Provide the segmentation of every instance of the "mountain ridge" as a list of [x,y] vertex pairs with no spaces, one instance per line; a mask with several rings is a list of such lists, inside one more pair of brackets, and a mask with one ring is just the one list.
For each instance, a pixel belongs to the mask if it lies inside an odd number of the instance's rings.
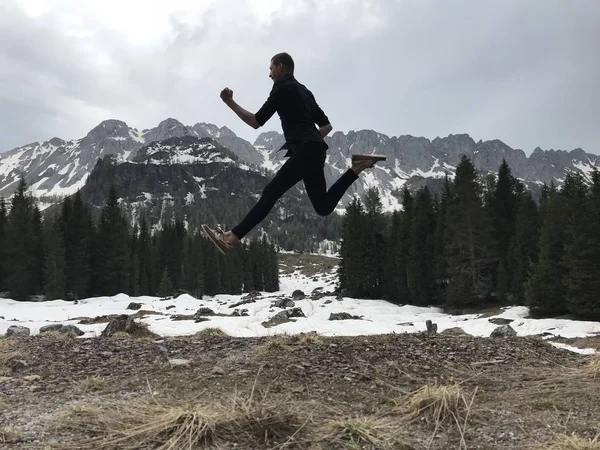
[[[325,172],[326,179],[329,185],[350,166],[350,154],[355,153],[381,153],[389,158],[365,174],[349,191],[340,204],[341,209],[353,194],[362,194],[367,187],[377,187],[383,195],[384,208],[390,210],[399,207],[399,192],[405,187],[411,188],[428,183],[434,184],[448,174],[451,178],[462,154],[472,159],[477,169],[484,173],[495,173],[504,158],[515,175],[532,189],[539,189],[540,185],[553,183],[560,185],[567,170],[576,170],[588,175],[596,167],[600,166],[600,156],[586,152],[580,148],[569,150],[544,150],[538,147],[528,156],[521,150],[512,148],[499,139],[477,142],[465,132],[432,139],[408,135],[391,136],[368,129],[337,131],[325,138],[329,147]],[[143,146],[173,138],[187,136],[212,139],[238,156],[242,163],[269,171],[277,170],[285,161],[284,152],[276,152],[284,143],[283,134],[273,131],[261,132],[253,143],[239,137],[228,128],[202,122],[189,126],[171,117],[162,121],[154,128],[139,130],[118,119],[105,119],[79,139],[65,140],[56,136],[42,143],[34,142],[0,154],[0,196],[9,197],[22,173],[25,177],[35,196],[52,198],[69,195],[82,188],[98,160],[106,155],[114,155],[118,161],[132,161]]]

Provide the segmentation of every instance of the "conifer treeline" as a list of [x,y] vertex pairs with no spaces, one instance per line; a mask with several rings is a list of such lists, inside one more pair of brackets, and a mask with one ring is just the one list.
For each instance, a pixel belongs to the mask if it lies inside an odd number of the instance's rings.
[[340,283],[347,295],[366,298],[386,298],[397,303],[421,305],[439,305],[455,311],[495,304],[516,304],[529,306],[534,316],[549,316],[569,313],[579,318],[600,320],[600,175],[594,171],[589,182],[578,172],[567,174],[562,189],[544,185],[539,203],[535,201],[521,182],[512,176],[510,168],[504,160],[496,176],[479,177],[470,159],[463,155],[452,182],[446,177],[441,195],[432,196],[426,187],[412,195],[407,189],[403,193],[403,210],[385,216],[377,190],[369,190],[363,201],[356,199],[348,206],[342,224],[341,262],[339,268]]
[[131,229],[118,202],[116,191],[112,188],[96,224],[79,194],[63,200],[60,214],[43,219],[33,198],[27,194],[26,182],[22,178],[8,208],[4,200],[0,198],[0,290],[16,300],[27,300],[33,295],[44,294],[50,299],[71,299],[125,293],[133,296],[144,295],[156,295],[165,296],[180,292],[187,292],[196,297],[221,293],[238,294],[255,290],[274,291],[279,289],[277,253],[275,247],[264,238],[256,238],[238,246],[226,257],[220,254],[209,241],[198,232],[190,234],[180,220],[163,224],[162,230],[152,233],[145,220]]

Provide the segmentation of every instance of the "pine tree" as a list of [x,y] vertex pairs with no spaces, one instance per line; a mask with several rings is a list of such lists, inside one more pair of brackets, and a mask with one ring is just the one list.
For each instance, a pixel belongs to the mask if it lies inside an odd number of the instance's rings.
[[169,272],[167,267],[165,266],[163,270],[161,280],[159,286],[159,290],[158,294],[162,297],[168,297],[173,295],[174,291],[173,286]]
[[525,300],[525,284],[537,262],[540,226],[540,219],[537,205],[529,192],[525,192],[519,196],[516,217],[515,234],[511,243],[508,260],[511,271],[511,286],[510,290],[513,294],[515,299],[518,304],[524,304]]
[[569,224],[567,230],[567,241],[564,262],[568,274],[566,278],[566,293],[569,310],[576,317],[587,320],[600,320],[600,258],[600,179],[596,170],[592,175],[592,185],[585,200],[581,203],[579,195],[576,196],[577,207],[571,209]]
[[[218,251],[214,247],[206,238],[203,238],[204,271],[204,291],[206,295],[213,296],[221,292],[221,269],[219,265]],[[252,290],[253,286],[249,286]],[[249,281],[252,283],[253,279]]]
[[442,304],[446,302],[446,289],[449,280],[446,247],[448,206],[451,196],[451,182],[446,174],[444,181],[442,192],[436,208],[435,243],[434,253],[435,257],[434,272],[434,276],[436,288],[436,299],[438,304]]
[[119,205],[114,185],[110,190],[106,205],[102,208],[96,244],[97,260],[96,276],[98,281],[97,290],[99,295],[114,295],[121,292],[127,292],[129,288],[130,261],[129,240],[129,233],[127,224]]
[[411,290],[411,280],[408,273],[408,260],[409,248],[411,240],[411,235],[413,215],[413,208],[414,200],[409,190],[406,187],[403,191],[403,202],[402,200],[403,211],[401,215],[397,263],[400,270],[397,275],[398,279],[398,285],[399,289],[397,296],[400,303],[412,303]]
[[394,211],[391,216],[389,229],[386,238],[386,245],[387,249],[385,257],[386,265],[385,263],[383,286],[383,298],[394,303],[400,303],[399,294],[400,290],[399,273],[405,273],[401,265],[399,247],[400,249],[401,220],[402,220],[400,211]]
[[368,284],[365,275],[367,271],[365,253],[366,244],[365,239],[366,220],[362,203],[359,198],[354,198],[347,206],[342,222],[340,254],[342,262],[341,266],[340,287],[348,296],[357,297],[364,297],[368,291]]
[[549,195],[545,201],[539,243],[539,257],[531,275],[526,284],[526,302],[533,316],[549,316],[562,314],[568,311],[565,299],[565,289],[564,280],[566,272],[563,262],[565,239],[565,231],[567,223],[567,201],[565,196],[554,193]]
[[429,189],[425,187],[417,192],[413,210],[413,217],[410,238],[407,269],[411,283],[411,298],[416,305],[429,305],[434,303],[435,291],[434,279],[435,261],[434,253],[435,243],[435,219],[432,201]]
[[515,230],[515,219],[517,199],[516,194],[516,182],[504,158],[499,169],[497,181],[494,188],[491,202],[493,231],[492,235],[496,245],[495,251],[497,255],[498,259],[497,271],[495,279],[496,293],[499,300],[504,302],[512,284],[511,277],[510,264],[508,260],[508,252]]
[[156,293],[156,291],[152,290],[150,281],[153,277],[152,252],[152,242],[150,237],[146,219],[142,216],[140,227],[139,236],[137,241],[138,253],[137,251],[138,263],[140,295],[152,295]]
[[366,290],[363,295],[372,298],[381,298],[382,294],[382,289],[385,255],[386,251],[385,246],[385,224],[383,214],[383,207],[379,193],[378,188],[368,188],[365,193],[364,205],[365,209],[366,228],[362,228],[365,258],[364,261]]
[[11,202],[10,212],[8,216],[6,239],[6,259],[11,262],[5,266],[6,272],[5,286],[15,300],[28,300],[29,296],[35,293],[36,288],[35,284],[37,277],[35,273],[37,260],[36,253],[36,242],[33,217],[33,200],[27,193],[27,185],[23,177],[21,178]]
[[63,203],[61,219],[65,247],[66,269],[66,290],[75,298],[85,298],[90,294],[91,282],[91,259],[92,253],[91,244],[94,231],[92,222],[88,208],[84,203],[78,191],[72,199],[66,198]]
[[42,293],[44,282],[43,277],[45,258],[43,225],[41,213],[36,204],[33,204],[32,217],[33,236],[34,240],[32,244],[33,245],[32,276],[32,291],[35,293]]
[[468,157],[463,156],[456,170],[456,174],[452,189],[452,196],[448,205],[448,233],[446,243],[446,253],[448,257],[448,270],[450,278],[447,301],[452,306],[458,308],[479,303],[491,293],[492,285],[492,272],[493,258],[490,246],[490,227],[481,200],[481,188],[478,182],[474,166]]
[[44,292],[47,298],[51,300],[56,299],[65,299],[65,287],[66,283],[65,268],[65,249],[62,232],[59,222],[57,221],[47,225],[44,242],[45,242],[45,257],[43,273],[44,275]]
[[197,298],[202,298],[204,294],[204,268],[202,244],[203,238],[198,231],[196,234],[187,236],[190,242],[187,248],[189,253],[188,259],[189,265],[186,271],[186,290],[192,295]]
[[141,295],[140,290],[140,276],[139,235],[137,224],[136,223],[132,231],[130,247],[131,270],[130,277],[130,284],[129,291],[132,295],[136,297]]

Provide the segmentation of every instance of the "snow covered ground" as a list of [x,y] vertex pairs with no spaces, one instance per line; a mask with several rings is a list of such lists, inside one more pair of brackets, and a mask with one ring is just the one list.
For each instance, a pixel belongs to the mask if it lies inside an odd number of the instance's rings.
[[[0,335],[4,334],[10,325],[21,325],[29,328],[32,334],[37,334],[42,326],[54,323],[71,324],[78,326],[85,333],[82,338],[98,336],[105,327],[106,323],[87,325],[79,324],[77,318],[116,314],[131,314],[137,312],[126,309],[130,302],[142,303],[142,309],[163,313],[159,315],[151,315],[138,319],[148,325],[150,330],[162,336],[189,335],[210,327],[218,327],[229,335],[240,337],[263,336],[279,334],[294,334],[313,331],[326,336],[343,336],[420,332],[426,330],[425,322],[429,319],[438,325],[438,333],[453,327],[460,327],[467,333],[474,336],[488,337],[497,326],[488,320],[493,317],[513,319],[510,325],[521,336],[549,333],[545,338],[551,341],[553,337],[573,338],[600,335],[600,323],[559,319],[527,319],[528,311],[526,307],[510,307],[503,309],[500,314],[484,317],[480,314],[449,315],[434,307],[398,306],[382,300],[364,300],[345,297],[340,301],[333,296],[326,296],[318,300],[309,300],[313,289],[320,287],[325,291],[333,291],[335,284],[335,273],[311,278],[295,273],[280,277],[280,291],[272,293],[265,292],[253,303],[242,305],[238,309],[247,309],[248,316],[230,316],[234,309],[228,306],[241,301],[243,295],[219,295],[212,297],[206,296],[200,300],[186,294],[169,300],[149,296],[133,297],[123,294],[110,297],[99,297],[80,300],[77,304],[60,300],[44,302],[21,302],[0,298]],[[307,294],[307,299],[295,301],[295,307],[301,308],[306,317],[273,327],[264,327],[261,323],[268,320],[283,309],[270,306],[273,301],[284,296],[289,297],[296,288]],[[192,315],[201,307],[211,308],[215,313],[228,316],[211,316],[208,321],[196,323],[192,320],[171,321],[171,315]],[[363,320],[329,320],[330,313],[346,312],[356,316],[362,316]],[[587,354],[595,353],[593,349],[578,349],[563,343],[554,343],[558,347]]]

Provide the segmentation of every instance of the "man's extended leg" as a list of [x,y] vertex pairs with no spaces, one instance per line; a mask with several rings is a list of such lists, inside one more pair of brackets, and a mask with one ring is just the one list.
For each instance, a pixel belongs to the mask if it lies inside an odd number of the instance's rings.
[[[293,154],[280,169],[272,181],[266,186],[260,199],[241,222],[229,232],[224,235],[226,242],[234,244],[241,239],[268,215],[278,199],[288,190],[302,179],[302,173],[298,165],[297,155]],[[229,233],[234,235],[233,237]]]

